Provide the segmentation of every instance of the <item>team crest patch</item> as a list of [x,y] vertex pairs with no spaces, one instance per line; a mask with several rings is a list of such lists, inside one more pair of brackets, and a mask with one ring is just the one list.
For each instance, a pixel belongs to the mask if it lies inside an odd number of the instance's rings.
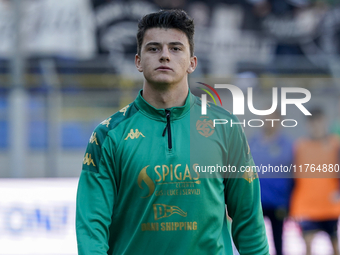
[[258,178],[257,172],[252,172],[249,166],[246,168],[246,172],[242,175],[242,179],[243,178],[246,180],[250,183],[256,179]]
[[202,120],[204,121],[198,120],[196,123],[196,128],[199,134],[200,134],[205,137],[209,137],[210,136],[215,132],[214,130],[213,121],[209,119],[208,121],[206,118]]

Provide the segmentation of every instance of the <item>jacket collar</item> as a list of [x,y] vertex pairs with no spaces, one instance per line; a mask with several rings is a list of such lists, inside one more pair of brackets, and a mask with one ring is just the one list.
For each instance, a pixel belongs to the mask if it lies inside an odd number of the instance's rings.
[[[155,119],[166,121],[166,114],[165,109],[158,109],[148,103],[142,96],[142,94],[143,90],[140,90],[137,97],[134,102],[134,103],[139,110],[149,117]],[[169,108],[166,110],[170,110],[171,114],[171,118],[172,120],[181,118],[189,112],[190,108],[194,105],[196,98],[189,90],[187,97],[183,106]]]

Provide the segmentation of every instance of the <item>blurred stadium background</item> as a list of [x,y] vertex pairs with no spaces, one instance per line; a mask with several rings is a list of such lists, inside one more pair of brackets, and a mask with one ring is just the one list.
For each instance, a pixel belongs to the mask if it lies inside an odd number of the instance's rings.
[[[311,91],[312,98],[308,105],[322,105],[326,111],[330,124],[339,119],[340,63],[340,5],[338,0],[150,0],[135,1],[109,0],[0,0],[0,255],[11,254],[77,254],[74,221],[76,187],[87,142],[97,124],[133,100],[142,86],[142,76],[134,66],[136,24],[142,15],[164,8],[183,8],[196,20],[195,53],[199,60],[198,68],[190,78],[191,89],[197,96],[196,82],[235,84],[242,88],[253,87],[255,108],[266,107],[271,101],[271,87],[304,87]],[[298,226],[290,220],[285,223],[284,250],[291,255],[302,255],[305,249]],[[299,124],[294,128],[286,130],[293,139],[305,134],[304,117],[297,109],[288,107],[288,118],[297,119]],[[330,242],[324,233],[319,233],[313,244],[314,254],[331,255]],[[227,107],[231,106],[230,93],[222,92]],[[247,135],[252,136],[255,128],[245,128]],[[254,117],[248,112],[245,119]],[[271,245],[271,255],[276,253]],[[271,226],[267,221],[268,234]]]

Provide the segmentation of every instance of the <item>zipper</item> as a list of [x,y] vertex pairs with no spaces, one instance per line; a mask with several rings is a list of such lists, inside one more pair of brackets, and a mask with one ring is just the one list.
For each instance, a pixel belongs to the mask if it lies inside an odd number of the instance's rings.
[[172,144],[171,133],[170,120],[170,116],[171,112],[170,111],[166,109],[165,111],[166,113],[167,123],[165,128],[164,129],[162,136],[164,137],[165,135],[166,130],[167,130],[168,136],[168,148],[171,149],[172,149]]

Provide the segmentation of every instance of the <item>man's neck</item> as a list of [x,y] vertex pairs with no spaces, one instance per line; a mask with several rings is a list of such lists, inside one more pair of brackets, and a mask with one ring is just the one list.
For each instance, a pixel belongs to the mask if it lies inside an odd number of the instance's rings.
[[158,109],[165,109],[173,107],[182,106],[184,105],[188,94],[188,85],[186,84],[170,85],[168,87],[162,86],[162,88],[158,89],[157,90],[157,86],[152,86],[146,83],[144,83],[143,90],[143,98],[151,105]]

